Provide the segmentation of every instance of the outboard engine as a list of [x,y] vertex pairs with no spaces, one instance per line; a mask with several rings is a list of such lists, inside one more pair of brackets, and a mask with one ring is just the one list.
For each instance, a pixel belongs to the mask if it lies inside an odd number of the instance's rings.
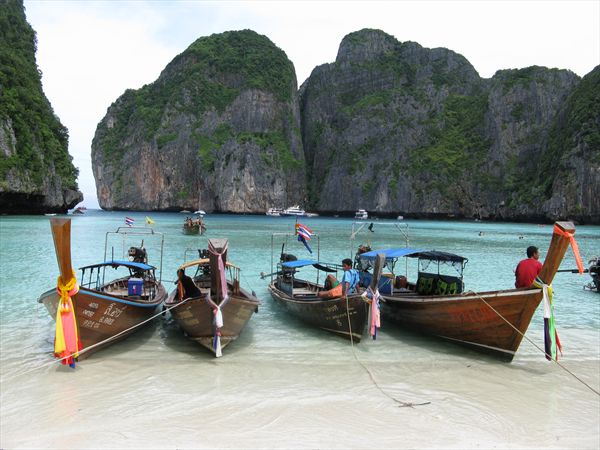
[[280,257],[280,261],[283,262],[297,261],[297,257],[295,255],[291,254],[282,253]]
[[[296,272],[296,270],[292,268],[282,268],[282,273],[284,281],[289,282],[291,282],[292,275]],[[285,263],[283,262],[297,261],[297,257],[295,255],[291,254],[281,253],[280,260],[280,262]]]
[[130,247],[128,251],[129,261],[134,262],[142,263],[146,264],[148,260],[147,255],[146,249],[143,246],[143,240],[142,243],[140,247]]
[[357,252],[355,255],[354,264],[354,268],[360,271],[365,271],[369,270],[372,266],[369,260],[361,259],[360,256],[361,255],[372,250],[369,245],[359,245]]

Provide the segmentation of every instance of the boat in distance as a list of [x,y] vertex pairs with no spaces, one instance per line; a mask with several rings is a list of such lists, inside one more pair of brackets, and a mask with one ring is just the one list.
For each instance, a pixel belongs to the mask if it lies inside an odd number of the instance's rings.
[[285,211],[281,208],[269,208],[267,212],[265,214],[268,216],[275,217],[279,217]]
[[[355,256],[362,270],[361,277],[368,277],[369,273],[365,265],[380,252],[386,255],[387,266],[393,273],[381,277],[379,289],[382,299],[382,320],[395,323],[402,327],[422,333],[444,338],[511,361],[517,351],[534,313],[543,298],[543,288],[533,286],[528,288],[510,289],[482,292],[465,291],[461,275],[467,258],[449,253],[405,248],[394,248],[368,252]],[[544,263],[538,278],[548,285],[552,282],[570,241],[565,235],[576,230],[571,222],[557,222]],[[420,266],[416,282],[410,283],[402,276],[397,276],[392,271],[397,261],[400,257],[417,258]],[[450,265],[459,271],[459,276],[439,274],[441,264]],[[424,267],[433,264],[438,271],[426,272]]]
[[[144,247],[132,247],[127,251],[131,260],[106,260],[106,244],[104,262],[82,267],[79,282],[79,290],[72,298],[79,336],[82,346],[78,360],[84,359],[94,352],[128,336],[139,329],[139,325],[151,317],[168,295],[160,279],[156,277],[156,267],[147,264],[147,255]],[[57,258],[62,279],[67,281],[71,276],[71,246],[70,239],[71,223],[70,219],[51,219],[51,225]],[[43,303],[50,315],[55,319],[59,302],[59,296],[55,288],[44,293],[39,297],[38,302]],[[107,237],[113,234],[142,236],[163,235],[147,228],[122,227],[113,233],[107,233]],[[126,273],[113,280],[107,272],[113,269],[123,269]]]
[[302,217],[306,216],[306,212],[302,209],[301,209],[299,205],[295,205],[286,209],[281,212],[280,211],[280,216],[285,217],[294,216],[298,217]]
[[368,219],[368,213],[367,211],[363,209],[360,209],[355,212],[355,216],[354,218],[358,220],[364,220]]
[[[240,268],[227,261],[227,253],[228,241],[224,239],[210,239],[208,249],[199,251],[200,258],[183,264],[178,268],[181,270],[194,269],[195,273],[192,279],[196,292],[188,298],[184,292],[183,287],[179,287],[171,292],[164,304],[187,337],[214,353],[217,358],[221,356],[222,349],[238,338],[241,332],[258,308],[260,303],[255,294],[251,293],[240,287]],[[221,268],[227,272],[229,276],[220,273]],[[220,286],[224,279],[227,287]]]

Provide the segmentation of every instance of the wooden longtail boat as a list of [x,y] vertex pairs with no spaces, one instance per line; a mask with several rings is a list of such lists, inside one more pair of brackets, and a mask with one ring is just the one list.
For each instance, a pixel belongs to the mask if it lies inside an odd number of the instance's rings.
[[[480,292],[464,292],[462,282],[462,270],[460,278],[442,276],[438,274],[419,272],[417,283],[398,288],[392,284],[387,290],[380,285],[382,300],[382,319],[392,321],[405,328],[451,340],[500,357],[509,361],[513,359],[536,309],[543,297],[542,289],[536,287]],[[538,278],[547,284],[551,283],[559,267],[569,243],[569,238],[555,231],[542,268]],[[400,249],[389,249],[364,253],[356,256],[365,262],[379,253],[387,254],[388,267],[392,267],[399,256],[422,258],[423,255],[427,261],[436,261],[434,254],[439,252],[424,252],[420,250]],[[575,227],[571,222],[556,222],[555,227],[563,232],[574,233]],[[446,258],[456,257],[465,260],[458,255],[444,254]],[[438,264],[445,259],[437,259]],[[447,293],[455,289],[457,293]],[[432,282],[422,281],[430,278]]]
[[183,225],[183,233],[186,234],[199,235],[203,235],[207,228],[201,215],[196,217],[192,219],[187,217]]
[[[368,305],[363,299],[360,291],[345,297],[323,298],[318,296],[318,293],[324,290],[324,286],[317,283],[295,278],[297,269],[312,266],[318,270],[330,273],[336,273],[342,269],[340,265],[310,260],[295,260],[279,262],[276,278],[271,281],[268,288],[273,299],[291,314],[307,323],[358,343],[361,339],[368,316]],[[374,277],[375,284],[378,277]]]
[[[234,340],[238,338],[243,328],[258,309],[260,303],[254,294],[242,289],[239,282],[240,269],[227,261],[227,239],[210,239],[209,243],[208,258],[202,258],[182,264],[178,269],[196,268],[196,273],[192,278],[195,285],[200,291],[200,295],[196,297],[180,299],[178,293],[178,289],[173,290],[165,302],[165,306],[170,309],[171,314],[188,337],[214,353],[217,357],[221,356],[221,350]],[[230,273],[228,277],[221,277],[219,259],[222,258],[222,268]],[[217,326],[217,309],[222,317],[222,326]],[[227,288],[226,293],[221,286],[222,278],[226,278]]]
[[[106,259],[106,250],[104,262],[81,268],[81,275],[78,280],[80,284],[79,291],[72,298],[82,350],[95,346],[80,354],[79,359],[84,359],[94,352],[124,338],[141,327],[135,327],[150,318],[167,296],[166,290],[155,274],[156,268],[139,259],[147,259],[145,249],[141,248],[131,247],[129,253],[134,261]],[[51,219],[51,226],[60,274],[63,279],[70,279],[72,271],[70,234],[71,230],[71,219]],[[43,293],[37,301],[43,303],[52,317],[55,319],[59,300],[56,288]],[[110,281],[105,281],[108,268],[125,268],[130,274]],[[122,234],[138,235],[157,234],[153,230],[144,228],[139,231],[133,227],[115,233]],[[104,342],[117,334],[117,338]]]

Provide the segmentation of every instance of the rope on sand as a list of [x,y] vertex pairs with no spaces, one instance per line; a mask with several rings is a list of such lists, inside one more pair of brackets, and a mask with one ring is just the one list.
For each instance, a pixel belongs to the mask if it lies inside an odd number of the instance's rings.
[[386,392],[376,381],[374,376],[368,367],[363,363],[359,359],[356,353],[354,346],[352,330],[350,317],[349,310],[349,303],[347,295],[345,296],[346,304],[346,310],[348,322],[350,339],[351,343],[352,352],[355,359],[359,364],[368,374],[372,382],[377,389],[384,395],[393,401],[399,404],[399,407],[408,407],[413,408],[416,406],[428,405],[432,402],[415,403],[411,402],[406,402],[399,400],[395,398],[391,395]]
[[[187,298],[168,308],[163,309],[158,313],[139,323],[116,334],[104,340],[87,347],[79,351],[79,355],[86,353],[92,349],[109,342],[134,329],[143,325],[170,310],[182,305],[192,298]],[[71,356],[67,356],[62,358],[53,360],[49,362],[33,368],[24,372],[17,373],[10,379],[23,376],[30,373],[59,363]],[[7,381],[3,379],[2,382]]]
[[529,338],[523,333],[519,330],[486,301],[483,297],[476,292],[472,291],[469,291],[465,294],[472,294],[479,298],[486,305],[512,328],[519,334],[535,347],[539,350],[562,369],[594,393],[600,397],[600,392],[595,389],[588,384],[571,371],[556,360],[551,357],[548,353]]

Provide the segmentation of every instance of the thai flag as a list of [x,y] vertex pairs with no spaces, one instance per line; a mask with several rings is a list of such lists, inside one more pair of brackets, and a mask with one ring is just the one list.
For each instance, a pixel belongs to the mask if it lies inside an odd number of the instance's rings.
[[310,228],[300,223],[296,223],[296,232],[298,235],[303,237],[307,241],[311,239],[311,238],[314,234]]
[[129,217],[125,217],[125,224],[130,227],[133,226],[134,222],[134,219]]
[[308,244],[308,242],[314,234],[310,228],[300,223],[296,223],[295,227],[296,233],[298,236],[298,241],[303,243],[307,249],[312,255],[312,250]]

